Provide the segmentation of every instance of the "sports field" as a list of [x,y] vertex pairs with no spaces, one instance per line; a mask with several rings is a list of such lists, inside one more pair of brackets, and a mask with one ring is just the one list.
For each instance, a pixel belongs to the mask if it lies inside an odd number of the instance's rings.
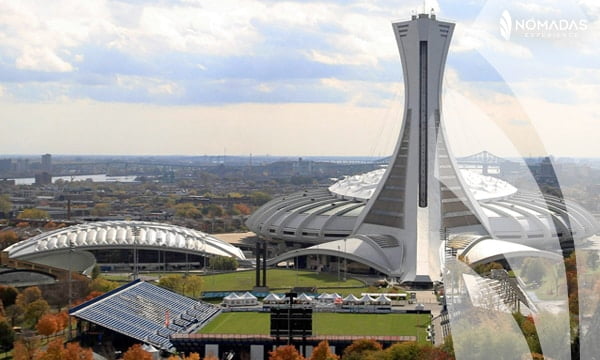
[[[342,280],[338,280],[336,275],[324,273],[317,274],[315,271],[299,271],[280,269],[269,269],[267,272],[267,283],[270,288],[278,288],[289,289],[295,287],[317,287],[321,289],[336,287],[364,287],[363,283],[354,279]],[[255,271],[239,271],[230,273],[207,275],[203,277],[204,282],[202,287],[202,291],[248,290],[253,288],[255,284]],[[359,289],[355,292],[360,293]]]
[[[426,336],[426,325],[429,320],[429,315],[417,314],[379,314],[313,313],[313,335],[335,335],[410,336],[417,336],[420,341],[424,341]],[[200,333],[237,334],[269,334],[270,318],[270,313],[261,313],[229,312],[220,315],[201,330]]]

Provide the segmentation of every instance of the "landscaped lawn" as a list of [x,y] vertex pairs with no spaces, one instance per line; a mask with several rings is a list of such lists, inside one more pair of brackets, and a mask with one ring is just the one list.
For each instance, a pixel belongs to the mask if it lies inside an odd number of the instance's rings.
[[[271,269],[267,271],[267,285],[271,288],[277,288],[290,289],[294,287],[316,287],[320,288],[343,287],[364,287],[363,283],[354,279],[349,279],[346,281],[338,280],[336,275],[323,273],[318,274],[314,271],[275,269]],[[203,276],[204,282],[202,289],[204,291],[248,290],[253,288],[255,284],[255,271],[240,271],[231,273],[208,275]],[[360,293],[360,289],[355,292]]]
[[[319,335],[396,336],[418,336],[419,341],[425,341],[426,335],[426,325],[429,320],[429,315],[418,314],[356,314],[334,313],[313,313],[313,334]],[[263,334],[268,335],[270,330],[270,313],[253,313],[231,312],[222,314],[202,329],[199,333],[238,334]]]

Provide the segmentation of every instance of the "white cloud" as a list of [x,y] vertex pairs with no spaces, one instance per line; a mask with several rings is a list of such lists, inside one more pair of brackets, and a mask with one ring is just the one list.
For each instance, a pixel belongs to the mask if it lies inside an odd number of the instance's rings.
[[22,50],[21,55],[16,59],[15,64],[18,69],[42,71],[47,72],[69,72],[74,70],[74,67],[69,63],[60,58],[56,53],[47,48],[42,47],[38,48],[34,48],[30,46],[25,46]]

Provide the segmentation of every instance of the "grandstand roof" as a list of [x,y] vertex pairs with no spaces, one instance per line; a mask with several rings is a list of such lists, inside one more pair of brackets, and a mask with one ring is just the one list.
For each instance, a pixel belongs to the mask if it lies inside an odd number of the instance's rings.
[[49,253],[64,252],[69,250],[71,246],[76,250],[99,250],[104,249],[127,248],[165,250],[204,255],[216,255],[246,259],[241,250],[219,239],[199,231],[179,226],[152,222],[132,221],[107,221],[105,222],[93,222],[76,225],[44,233],[13,245],[4,250],[9,252],[9,257],[25,260],[39,257]]
[[73,316],[93,323],[116,332],[168,351],[172,351],[173,347],[169,337],[173,334],[181,333],[186,334],[191,333],[211,320],[220,310],[217,306],[180,295],[160,287],[142,281],[136,280],[73,308],[68,312]]

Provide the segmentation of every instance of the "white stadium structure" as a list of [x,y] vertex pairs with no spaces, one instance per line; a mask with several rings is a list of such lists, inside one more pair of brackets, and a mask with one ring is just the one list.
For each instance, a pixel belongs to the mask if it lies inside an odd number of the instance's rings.
[[147,252],[157,253],[159,257],[161,252],[178,253],[204,257],[209,256],[219,256],[234,257],[241,260],[246,259],[241,250],[223,241],[202,232],[179,226],[151,222],[131,221],[106,221],[85,223],[44,233],[13,245],[5,249],[9,258],[37,263],[60,268],[68,267],[85,273],[90,271],[96,263],[94,253],[97,257],[100,253],[116,250]]
[[410,20],[392,24],[403,65],[405,95],[404,118],[395,149],[389,164],[385,169],[346,178],[327,189],[309,190],[274,199],[255,212],[247,222],[248,228],[277,247],[279,253],[269,261],[273,264],[289,259],[313,256],[327,262],[327,256],[346,259],[367,265],[396,281],[426,287],[441,279],[445,261],[448,256],[460,256],[472,265],[514,257],[529,256],[559,258],[573,249],[576,241],[595,235],[598,231],[598,225],[591,214],[578,205],[563,198],[559,188],[552,194],[538,183],[538,193],[522,192],[503,180],[459,169],[447,143],[441,109],[441,91],[446,58],[454,28],[454,23],[438,21],[434,14],[418,14]]

